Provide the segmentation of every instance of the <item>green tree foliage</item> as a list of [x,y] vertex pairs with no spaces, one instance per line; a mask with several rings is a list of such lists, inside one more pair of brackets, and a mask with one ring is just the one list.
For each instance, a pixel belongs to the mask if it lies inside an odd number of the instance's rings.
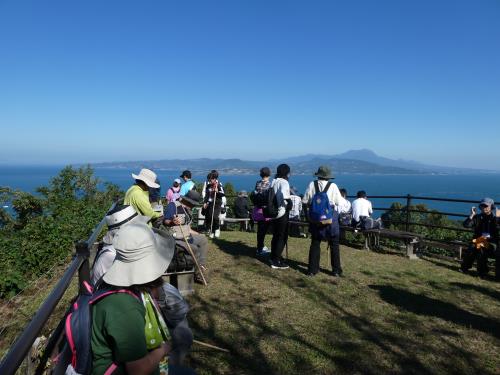
[[226,207],[232,207],[234,206],[234,202],[237,194],[235,189],[233,185],[229,182],[228,182],[224,184],[223,187],[227,202],[226,203]]
[[86,239],[109,208],[122,194],[117,186],[112,184],[101,185],[99,180],[93,176],[93,170],[89,166],[75,169],[70,166],[65,168],[51,180],[48,186],[37,188],[38,196],[1,187],[0,198],[3,202],[10,202],[14,211],[13,216],[5,210],[0,211],[0,281],[0,297],[5,297],[16,293],[30,280],[44,273],[54,264],[68,256],[73,250],[75,242]]

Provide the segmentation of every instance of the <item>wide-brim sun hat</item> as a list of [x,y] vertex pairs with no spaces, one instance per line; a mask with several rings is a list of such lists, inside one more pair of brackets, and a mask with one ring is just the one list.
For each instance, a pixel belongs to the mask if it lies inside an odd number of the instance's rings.
[[152,219],[147,216],[139,215],[133,207],[129,205],[117,205],[108,212],[105,218],[105,221],[108,227],[108,231],[103,238],[103,242],[107,244],[111,244],[115,234],[122,227],[134,223],[142,223],[146,224]]
[[191,190],[185,195],[180,196],[180,200],[185,202],[189,204],[194,206],[199,204],[201,199],[201,195],[195,190]]
[[134,223],[123,227],[115,234],[113,241],[113,245],[116,251],[116,257],[111,267],[103,277],[103,280],[109,285],[125,287],[145,284],[155,280],[162,276],[166,271],[174,255],[175,244],[175,240],[169,233],[155,229],[151,229],[148,225],[141,223]]
[[326,179],[333,179],[335,178],[330,168],[330,167],[323,165],[321,166],[320,166],[314,176]]
[[139,175],[136,175],[132,173],[132,177],[136,180],[139,180],[144,182],[148,187],[155,188],[159,188],[160,186],[159,184],[155,182],[157,177],[157,176],[153,171],[144,168],[140,171]]

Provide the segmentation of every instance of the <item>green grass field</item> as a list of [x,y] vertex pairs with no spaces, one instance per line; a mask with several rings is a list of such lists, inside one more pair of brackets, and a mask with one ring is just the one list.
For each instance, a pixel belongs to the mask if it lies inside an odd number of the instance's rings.
[[210,282],[209,287],[197,286],[195,294],[189,297],[191,308],[189,320],[196,339],[228,349],[229,354],[195,345],[188,362],[201,374],[428,374],[500,374],[500,284],[461,274],[456,271],[457,265],[440,261],[410,260],[398,255],[376,253],[340,246],[345,278],[336,279],[331,276],[324,243],[322,249],[322,273],[311,279],[306,276],[309,239],[289,239],[290,270],[273,270],[264,262],[254,257],[255,233],[223,232],[221,239],[212,242],[209,256]]

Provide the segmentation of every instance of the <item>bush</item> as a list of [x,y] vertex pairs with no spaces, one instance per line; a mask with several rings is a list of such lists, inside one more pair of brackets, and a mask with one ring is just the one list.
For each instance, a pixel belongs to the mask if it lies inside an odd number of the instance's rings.
[[49,182],[49,186],[37,188],[38,196],[24,192],[11,190],[7,188],[0,188],[0,197],[3,202],[11,202],[15,214],[10,214],[4,210],[0,214],[0,246],[3,250],[0,254],[0,298],[4,298],[19,292],[28,281],[41,275],[56,263],[68,256],[73,250],[75,242],[87,239],[95,226],[102,218],[109,208],[122,194],[116,185],[105,184],[103,189],[99,189],[100,181],[93,176],[93,171],[89,166],[76,169],[68,166]]

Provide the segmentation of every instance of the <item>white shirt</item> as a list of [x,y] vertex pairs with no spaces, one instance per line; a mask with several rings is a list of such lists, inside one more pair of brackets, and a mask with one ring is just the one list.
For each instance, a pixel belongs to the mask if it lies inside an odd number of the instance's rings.
[[360,220],[360,216],[370,216],[373,212],[372,205],[370,201],[365,198],[356,198],[352,203],[352,209],[353,219],[357,222],[361,221]]
[[279,218],[285,215],[286,209],[286,204],[285,200],[290,199],[290,188],[289,184],[287,180],[282,178],[277,178],[272,181],[271,188],[273,188],[275,193],[278,206],[278,214],[276,218]]
[[[328,199],[331,206],[338,206],[342,197],[340,191],[335,183],[331,183],[331,184],[327,192]],[[301,203],[307,204],[311,204],[312,198],[316,192],[314,180],[309,185],[306,190],[303,198]],[[329,181],[323,180],[318,180],[318,185],[321,191],[323,191]]]
[[348,200],[341,196],[339,204],[335,206],[336,211],[340,214],[341,213],[349,213],[351,210],[351,204]]
[[295,217],[299,217],[302,210],[302,204],[301,199],[299,196],[295,195],[291,195],[290,200],[291,198],[292,204],[292,208],[289,213],[289,217],[291,218]]

